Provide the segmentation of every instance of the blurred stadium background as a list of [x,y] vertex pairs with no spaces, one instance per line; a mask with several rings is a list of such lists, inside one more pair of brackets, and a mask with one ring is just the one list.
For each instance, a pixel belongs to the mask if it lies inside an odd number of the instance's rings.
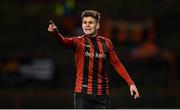
[[180,0],[13,0],[1,0],[0,3],[0,60],[0,108],[73,108],[73,93],[75,77],[75,69],[73,52],[58,44],[56,40],[47,30],[49,19],[52,19],[58,26],[61,33],[66,36],[82,35],[80,13],[86,9],[93,9],[98,11],[102,14],[101,21],[101,28],[99,32],[113,41],[115,48],[120,59],[129,72],[133,79],[136,83],[140,93],[141,97],[139,100],[133,100],[129,93],[129,88],[125,82],[115,71],[109,63],[108,66],[108,70],[110,78],[112,108],[180,108],[180,83],[179,66],[180,60],[179,51],[180,31],[179,33],[180,21]]

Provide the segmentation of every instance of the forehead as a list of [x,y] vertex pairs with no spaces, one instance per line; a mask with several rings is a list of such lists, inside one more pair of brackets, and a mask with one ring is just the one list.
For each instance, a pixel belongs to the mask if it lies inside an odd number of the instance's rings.
[[90,17],[85,17],[81,20],[84,21],[96,21],[96,19],[92,17],[88,16]]

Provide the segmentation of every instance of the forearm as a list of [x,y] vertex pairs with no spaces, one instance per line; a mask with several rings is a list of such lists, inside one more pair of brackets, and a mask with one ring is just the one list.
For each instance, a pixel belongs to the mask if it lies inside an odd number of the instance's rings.
[[124,66],[123,67],[122,63],[118,62],[120,63],[116,63],[113,65],[115,68],[115,69],[120,76],[127,82],[129,86],[133,84],[134,84],[133,80],[132,80]]
[[73,44],[73,39],[71,38],[65,38],[62,34],[57,31],[54,31],[53,34],[59,43],[64,46],[68,48],[71,48]]
[[133,80],[132,80],[127,71],[123,65],[119,60],[114,51],[110,56],[111,62],[111,63],[117,72],[128,84],[129,85],[130,85],[134,84]]
[[58,41],[58,42],[62,44],[64,40],[64,36],[57,31],[54,31],[53,34]]

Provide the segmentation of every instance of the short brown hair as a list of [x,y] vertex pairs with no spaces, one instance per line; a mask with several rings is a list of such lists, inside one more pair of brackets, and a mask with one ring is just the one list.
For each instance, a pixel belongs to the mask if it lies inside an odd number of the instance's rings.
[[81,15],[81,19],[83,19],[85,17],[92,17],[96,19],[98,23],[100,20],[100,13],[98,11],[92,10],[84,10]]

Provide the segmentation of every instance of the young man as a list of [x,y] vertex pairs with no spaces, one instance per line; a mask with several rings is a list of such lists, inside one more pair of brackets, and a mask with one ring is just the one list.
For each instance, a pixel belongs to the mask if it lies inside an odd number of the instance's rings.
[[99,35],[98,34],[98,30],[100,26],[99,22],[100,18],[100,13],[96,11],[92,10],[86,10],[81,14],[82,22],[82,30],[83,28],[84,35],[79,36],[70,38],[66,38],[61,35],[58,31],[57,28],[53,22],[49,25],[48,30],[50,32],[54,33],[56,37],[60,44],[61,44],[68,48],[73,49],[75,53],[76,73],[76,83],[74,93],[75,93],[74,98],[75,109],[76,108],[109,108],[109,82],[108,75],[106,71],[106,65],[108,58],[117,72],[127,83],[130,87],[130,91],[131,95],[133,95],[135,99],[139,97],[139,94],[137,89],[134,83],[128,74],[126,70],[119,60],[114,50],[112,42],[108,39]]

